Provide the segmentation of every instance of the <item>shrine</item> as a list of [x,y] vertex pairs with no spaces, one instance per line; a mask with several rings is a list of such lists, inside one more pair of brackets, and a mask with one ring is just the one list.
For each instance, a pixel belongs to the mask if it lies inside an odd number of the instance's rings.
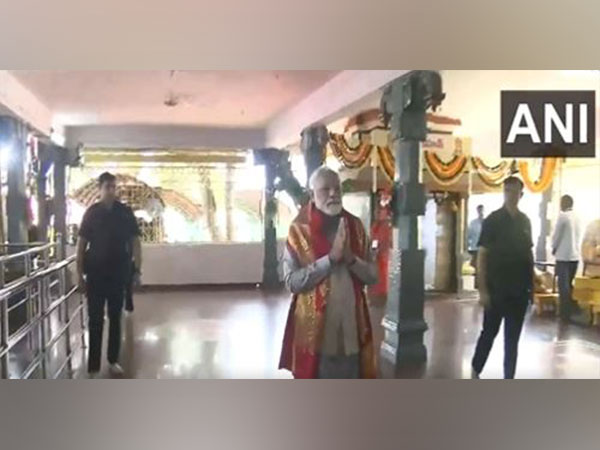
[[[598,90],[598,71],[458,71],[454,70],[324,71],[151,71],[144,77],[137,73],[5,71],[15,93],[24,89],[32,95],[25,98],[0,96],[5,113],[0,118],[0,210],[2,335],[0,364],[3,378],[83,377],[87,331],[86,306],[76,293],[76,245],[84,213],[102,196],[97,177],[108,171],[116,176],[116,197],[132,210],[141,235],[143,266],[140,289],[135,293],[136,310],[125,332],[124,374],[131,378],[287,378],[291,375],[277,366],[292,295],[286,288],[284,263],[289,230],[298,214],[315,200],[308,180],[323,164],[340,174],[343,208],[362,222],[378,273],[378,282],[365,287],[378,377],[466,378],[470,375],[472,353],[481,325],[477,271],[477,241],[473,242],[472,224],[503,206],[503,182],[511,176],[520,179],[525,189],[518,207],[531,223],[535,272],[535,289],[522,334],[527,344],[516,375],[531,378],[600,377],[600,341],[590,333],[600,325],[600,150],[594,158],[502,158],[500,152],[500,92],[504,90],[549,89]],[[581,232],[580,259],[572,290],[572,301],[578,313],[563,335],[553,242],[562,196],[571,195]],[[501,377],[501,346],[497,343],[488,363],[488,377]],[[68,332],[68,343],[61,347],[59,361],[49,361],[47,350]],[[40,327],[47,327],[44,314],[51,318],[53,335],[43,342],[34,340]],[[81,88],[95,77],[99,91],[83,95]]]

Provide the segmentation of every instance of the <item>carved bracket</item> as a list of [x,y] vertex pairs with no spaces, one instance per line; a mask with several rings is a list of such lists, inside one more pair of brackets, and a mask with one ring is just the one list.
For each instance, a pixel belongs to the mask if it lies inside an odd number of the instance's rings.
[[426,139],[427,132],[426,121],[426,112],[429,107],[435,111],[445,97],[442,88],[441,76],[436,71],[413,71],[396,80],[385,88],[381,102],[381,108],[384,124],[390,128],[392,140],[413,140],[422,141]]

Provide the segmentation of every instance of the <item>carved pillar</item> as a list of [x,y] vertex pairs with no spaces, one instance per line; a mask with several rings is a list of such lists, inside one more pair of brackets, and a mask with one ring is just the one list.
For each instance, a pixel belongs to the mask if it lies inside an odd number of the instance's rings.
[[423,315],[424,305],[424,253],[419,244],[420,236],[419,217],[425,213],[425,189],[421,181],[420,144],[426,137],[426,111],[428,107],[439,105],[444,97],[441,88],[441,78],[436,71],[413,71],[391,83],[386,89],[382,98],[382,110],[385,122],[389,123],[392,146],[395,156],[395,188],[393,203],[393,248],[390,256],[388,297],[386,313],[383,322],[385,336],[381,348],[381,370],[383,376],[401,376],[401,370],[410,367],[422,368],[422,363],[426,361],[427,353],[422,337],[427,328]]
[[8,241],[11,243],[23,243],[27,242],[28,235],[27,230],[27,207],[26,188],[25,169],[26,147],[27,131],[25,125],[16,119],[8,116],[0,117],[0,137],[2,142],[2,146],[6,152],[8,192],[7,197],[7,229]]
[[313,125],[304,129],[301,134],[301,147],[304,157],[307,174],[307,181],[306,186],[308,186],[308,182],[312,173],[324,163],[326,146],[328,141],[328,129],[323,125]]

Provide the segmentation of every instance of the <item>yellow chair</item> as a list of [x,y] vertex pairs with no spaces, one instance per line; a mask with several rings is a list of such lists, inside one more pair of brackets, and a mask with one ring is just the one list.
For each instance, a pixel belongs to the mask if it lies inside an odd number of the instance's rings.
[[575,280],[572,295],[573,299],[583,311],[590,315],[590,322],[594,325],[600,324],[600,278],[594,278],[584,276],[580,277],[576,277]]
[[559,297],[557,293],[534,293],[534,304],[536,308],[536,314],[541,315],[548,306],[555,314],[558,314],[559,308]]
[[554,314],[558,314],[559,310],[559,297],[556,291],[556,287],[554,274],[544,271],[540,271],[536,269],[534,272],[534,290],[535,288],[533,299],[537,315],[541,315],[544,311],[550,309]]
[[595,304],[591,305],[592,325],[596,326],[600,325],[600,304]]

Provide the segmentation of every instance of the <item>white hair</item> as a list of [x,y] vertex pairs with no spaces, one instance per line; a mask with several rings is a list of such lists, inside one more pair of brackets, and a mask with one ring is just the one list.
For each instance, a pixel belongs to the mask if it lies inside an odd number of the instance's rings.
[[309,179],[309,188],[314,191],[314,187],[318,179],[324,176],[329,175],[333,175],[340,180],[339,174],[334,170],[328,167],[323,165],[316,169],[311,175]]

